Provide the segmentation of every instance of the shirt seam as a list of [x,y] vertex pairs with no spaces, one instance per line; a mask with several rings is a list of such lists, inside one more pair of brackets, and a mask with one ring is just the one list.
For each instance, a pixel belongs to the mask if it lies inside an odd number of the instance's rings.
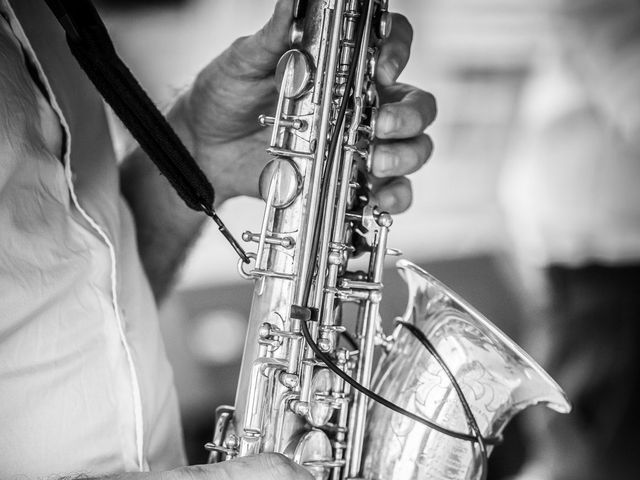
[[149,469],[144,454],[144,426],[140,385],[131,348],[127,338],[119,301],[117,275],[118,271],[116,249],[107,232],[81,205],[74,188],[70,157],[71,147],[71,139],[70,130],[65,117],[58,103],[54,92],[39,61],[10,4],[6,1],[2,0],[2,14],[8,13],[8,24],[25,52],[29,56],[28,60],[34,63],[35,69],[47,93],[48,101],[60,122],[64,136],[63,141],[64,148],[63,161],[66,185],[72,200],[72,204],[84,219],[108,247],[110,262],[110,279],[111,301],[120,339],[127,362],[130,377],[131,391],[133,401],[137,460],[139,471],[145,471]]

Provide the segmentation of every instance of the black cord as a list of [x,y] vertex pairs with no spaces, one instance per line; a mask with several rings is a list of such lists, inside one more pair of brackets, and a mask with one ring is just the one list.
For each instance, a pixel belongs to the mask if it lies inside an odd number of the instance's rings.
[[306,321],[301,321],[301,329],[305,340],[317,357],[325,363],[328,368],[354,388],[374,401],[381,404],[393,411],[446,435],[463,440],[486,445],[494,445],[500,442],[500,438],[485,438],[456,431],[449,429],[405,409],[393,403],[362,385],[338,367],[335,363],[326,353],[322,352],[311,336]]
[[481,468],[482,474],[481,479],[485,480],[488,469],[488,454],[486,446],[486,440],[483,436],[468,402],[458,382],[448,366],[437,350],[423,332],[414,325],[410,323],[402,321],[397,321],[396,323],[406,328],[425,348],[435,359],[447,376],[455,391],[462,405],[469,426],[475,436],[481,455],[482,464]]

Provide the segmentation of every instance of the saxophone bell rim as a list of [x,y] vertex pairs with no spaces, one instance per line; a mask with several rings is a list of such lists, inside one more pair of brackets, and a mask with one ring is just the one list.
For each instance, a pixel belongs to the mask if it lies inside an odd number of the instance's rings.
[[[495,325],[485,316],[465,300],[452,289],[425,270],[409,260],[401,259],[396,262],[396,267],[404,281],[409,285],[408,272],[422,278],[445,295],[451,301],[470,315],[484,329],[494,336],[516,355],[520,357],[539,377],[543,379],[559,393],[558,398],[553,400],[546,399],[537,403],[543,403],[549,408],[559,413],[566,414],[571,412],[572,406],[564,391],[550,375],[525,351],[513,340]],[[411,323],[411,302],[408,303],[407,310],[399,320]],[[399,329],[395,329],[394,335],[398,333]]]

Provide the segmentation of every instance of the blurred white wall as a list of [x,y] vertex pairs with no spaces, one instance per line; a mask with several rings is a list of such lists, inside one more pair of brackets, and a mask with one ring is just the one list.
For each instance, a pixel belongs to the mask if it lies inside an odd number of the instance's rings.
[[[497,175],[506,149],[521,86],[532,56],[545,36],[545,16],[554,0],[531,2],[522,0],[391,0],[391,8],[408,16],[414,26],[415,34],[411,61],[400,80],[433,92],[438,99],[439,118],[429,130],[436,144],[431,164],[414,176],[414,204],[410,211],[396,217],[390,242],[411,258],[419,260],[449,258],[495,252],[503,246],[504,229],[496,198]],[[158,104],[167,105],[195,76],[199,69],[237,37],[255,32],[268,18],[275,2],[271,0],[193,0],[184,7],[139,10],[108,14],[107,20],[120,51]],[[213,227],[206,230],[190,255],[182,274],[181,287],[223,284],[236,278],[235,256]],[[244,198],[227,202],[219,212],[236,235],[247,229],[256,230],[260,222],[262,205],[260,201]]]

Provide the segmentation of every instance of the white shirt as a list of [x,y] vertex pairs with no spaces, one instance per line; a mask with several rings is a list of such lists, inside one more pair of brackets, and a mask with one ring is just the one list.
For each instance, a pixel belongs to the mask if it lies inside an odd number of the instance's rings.
[[146,469],[166,469],[185,464],[176,396],[171,372],[159,332],[156,306],[138,256],[132,217],[120,194],[117,164],[110,144],[102,103],[69,54],[59,26],[42,1],[32,2],[22,27],[6,0],[0,2],[0,478],[22,475],[30,477],[84,474],[91,476]]

